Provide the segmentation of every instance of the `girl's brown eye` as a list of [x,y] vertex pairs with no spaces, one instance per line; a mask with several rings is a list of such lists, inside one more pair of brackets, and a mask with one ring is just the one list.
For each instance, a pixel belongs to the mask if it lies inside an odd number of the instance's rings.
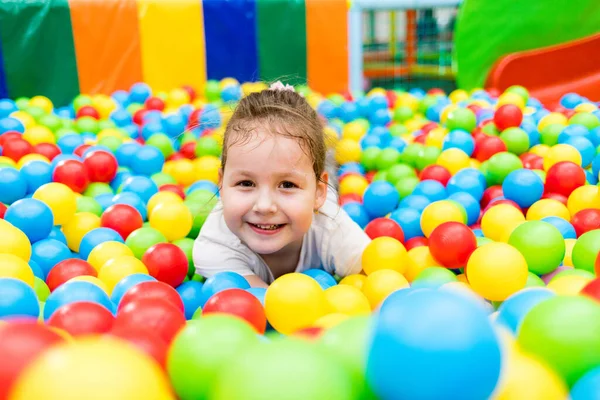
[[254,184],[250,181],[248,180],[244,180],[237,183],[236,182],[236,186],[247,187],[252,187],[253,185]]
[[281,184],[284,189],[290,189],[295,188],[298,186],[293,183],[288,181],[285,181]]

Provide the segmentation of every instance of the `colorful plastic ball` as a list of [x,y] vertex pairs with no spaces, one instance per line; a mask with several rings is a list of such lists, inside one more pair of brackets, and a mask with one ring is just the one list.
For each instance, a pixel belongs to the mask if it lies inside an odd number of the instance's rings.
[[55,225],[64,225],[72,218],[76,211],[77,205],[75,195],[69,187],[60,183],[53,182],[41,186],[33,193],[33,198],[44,202],[52,211]]
[[72,253],[65,243],[55,239],[42,239],[32,245],[32,254],[31,259],[37,263],[41,268],[46,276],[47,276],[51,269],[60,262],[64,260],[72,257]]
[[20,171],[25,180],[27,184],[27,194],[34,193],[39,187],[52,181],[52,169],[51,165],[44,161],[36,160],[28,162],[22,166]]
[[26,262],[30,260],[32,250],[30,241],[22,231],[0,218],[0,253],[6,253],[14,255],[20,258]]
[[93,249],[98,245],[104,242],[113,241],[124,242],[122,238],[119,233],[113,230],[108,228],[100,227],[92,230],[85,234],[81,240],[79,251],[83,259],[87,259]]
[[151,227],[143,227],[136,230],[129,235],[125,243],[132,251],[136,258],[141,259],[146,251],[155,244],[160,243],[167,242],[166,237],[159,231]]
[[147,269],[143,263],[138,259],[132,256],[126,255],[121,255],[110,259],[102,266],[98,272],[98,278],[105,283],[108,288],[110,296],[116,284],[127,276],[136,273],[148,273]]
[[542,197],[544,190],[544,184],[537,174],[530,170],[524,169],[519,169],[511,172],[507,175],[502,184],[502,188],[505,198],[513,201],[523,208],[526,208],[532,205]]
[[55,182],[61,183],[69,187],[73,191],[77,193],[83,193],[87,188],[90,182],[88,170],[85,164],[77,160],[68,159],[59,162],[54,169],[52,176],[52,180]]
[[3,361],[0,371],[0,397],[4,399],[8,399],[10,390],[23,371],[41,354],[46,350],[64,341],[60,335],[42,324],[38,324],[33,321],[23,320],[25,321],[12,321],[7,324],[3,324],[0,330],[0,357]]
[[97,277],[97,271],[87,262],[83,260],[75,258],[70,258],[59,262],[50,271],[46,279],[46,283],[51,292],[52,291],[73,278],[80,276],[90,276]]
[[454,201],[458,203],[465,209],[467,216],[467,225],[471,225],[477,222],[479,218],[481,209],[479,202],[470,194],[465,192],[457,192],[450,195],[447,199]]
[[371,219],[368,214],[363,205],[357,202],[350,202],[343,205],[342,207],[346,213],[350,216],[353,221],[359,225],[362,229],[368,224]]
[[181,284],[176,289],[180,296],[183,302],[184,306],[185,316],[187,320],[191,320],[194,314],[202,305],[201,295],[203,283],[195,281],[189,281]]
[[460,209],[460,205],[451,201],[445,200],[437,201],[430,204],[422,211],[420,222],[422,231],[426,237],[429,237],[435,228],[443,223],[452,221],[462,223],[466,223],[466,215],[465,211]]
[[569,196],[567,202],[567,207],[572,216],[578,212],[585,209],[594,208],[600,208],[600,196],[598,196],[598,191],[597,186],[593,185],[587,185],[576,188]]
[[361,290],[370,303],[372,310],[376,310],[389,295],[394,292],[409,287],[409,284],[406,278],[400,273],[394,270],[386,269],[380,269],[368,275]]
[[193,221],[192,215],[189,209],[182,203],[165,203],[157,206],[153,211],[149,213],[149,218],[150,226],[158,230],[170,241],[171,241],[183,238],[188,234],[192,227]]
[[[377,396],[383,398],[441,398],[458,390],[464,398],[486,398],[491,395],[498,381],[501,370],[501,349],[495,332],[486,314],[476,302],[451,292],[422,289],[413,291],[400,291],[390,295],[382,305],[373,333],[372,341],[367,358],[366,375],[367,381]],[[482,374],[442,374],[432,381],[429,365],[435,365],[445,371],[477,369]],[[460,344],[455,341],[455,337],[461,337]],[[467,328],[470,335],[464,335]]]
[[49,235],[54,223],[52,212],[47,205],[39,200],[30,198],[19,200],[8,207],[4,216],[5,220],[25,233],[32,243],[45,238]]
[[148,176],[161,171],[165,162],[165,157],[157,148],[150,146],[142,146],[132,157],[131,164],[131,168],[134,173],[138,175],[144,175]]
[[447,193],[445,188],[443,184],[435,180],[424,180],[419,182],[412,193],[414,195],[421,195],[426,197],[432,201],[432,202],[445,199],[447,197]]
[[539,357],[551,367],[571,386],[580,378],[600,363],[600,344],[595,333],[600,329],[600,308],[594,300],[581,296],[555,296],[533,307],[523,320],[518,333],[518,345],[526,352]]
[[442,166],[445,168],[453,175],[462,169],[466,168],[470,165],[470,161],[469,155],[462,150],[457,148],[449,148],[441,153],[437,159],[437,164]]
[[82,238],[89,232],[92,230],[100,227],[100,218],[96,215],[89,212],[78,212],[69,222],[62,227],[62,231],[64,234],[64,238],[65,242],[72,251],[79,252]]
[[523,119],[523,114],[520,108],[512,104],[506,104],[501,106],[495,111],[494,116],[494,123],[499,130],[503,131],[508,128],[515,127],[519,127]]
[[592,230],[581,235],[577,240],[572,250],[572,261],[575,268],[585,270],[593,273],[594,272],[597,255],[600,253],[600,230]]
[[498,205],[493,205],[486,211],[484,213],[481,220],[481,228],[485,236],[495,241],[507,242],[511,234],[515,228],[525,221],[525,218],[520,210],[508,204],[496,204]]
[[123,339],[141,351],[145,353],[155,360],[162,368],[166,369],[166,361],[168,348],[168,344],[156,333],[147,328],[140,326],[119,326],[114,328],[108,333],[112,336]]
[[[158,192],[158,187],[154,181],[147,177],[143,176],[132,176],[123,183],[121,187],[121,194],[125,194],[125,192],[132,192],[137,195],[143,200],[146,204],[152,196]],[[115,198],[115,204],[117,199]]]
[[549,223],[559,230],[564,239],[576,239],[577,236],[576,231],[572,224],[568,221],[560,217],[556,216],[549,216],[541,219],[541,221]]
[[165,300],[157,298],[141,298],[130,302],[119,309],[115,323],[115,327],[122,327],[141,326],[150,329],[159,335],[166,343],[170,343],[177,334],[185,325],[185,318],[182,310]]
[[586,271],[570,270],[566,270],[557,275],[548,283],[547,288],[553,291],[558,295],[565,296],[572,296],[579,295],[583,289],[593,278],[593,276],[584,276],[583,273],[591,274]]
[[471,254],[477,247],[477,243],[474,233],[464,224],[457,222],[446,222],[437,226],[430,235],[428,244],[431,255],[445,267],[453,269],[461,268],[465,266]]
[[578,237],[591,230],[600,229],[600,210],[593,208],[578,211],[572,216],[571,223],[575,230],[577,237]]
[[[18,379],[12,392],[11,400],[21,400],[35,398],[43,398],[51,400],[74,398],[90,398],[97,397],[121,400],[139,396],[149,400],[168,399],[174,398],[166,376],[157,363],[141,351],[128,344],[124,340],[111,337],[90,336],[79,340],[75,343],[69,343],[54,346],[40,355]],[[72,384],[72,376],[79,376],[77,385]],[[95,360],[91,364],[88,360]],[[114,382],[121,382],[118,386]],[[60,361],[57,366],[56,360]]]
[[87,169],[88,175],[91,182],[101,182],[108,183],[113,180],[117,173],[118,165],[116,157],[110,152],[102,150],[94,150],[96,151],[87,152],[84,157],[83,162]]
[[21,138],[6,141],[3,145],[2,155],[11,159],[16,162],[20,160],[24,156],[33,152],[33,146],[28,142]]
[[456,275],[451,271],[444,267],[432,266],[421,270],[413,280],[411,284],[411,288],[419,289],[424,288],[435,289],[439,288],[448,283],[457,281]]
[[338,285],[325,290],[325,296],[328,303],[329,307],[332,312],[345,314],[350,316],[359,315],[369,315],[371,312],[371,307],[367,299],[360,289],[354,286],[346,284]]
[[81,301],[64,305],[57,309],[47,321],[49,326],[61,329],[68,333],[73,337],[106,333],[111,330],[115,319],[111,311],[99,304],[90,302]]
[[304,274],[309,276],[315,280],[324,290],[336,285],[337,283],[333,276],[327,272],[322,269],[318,268],[311,268],[301,272]]
[[387,269],[394,270],[402,274],[406,270],[409,260],[406,250],[400,241],[391,237],[382,236],[374,239],[365,247],[362,256],[362,266],[365,273],[369,275],[378,270]]
[[134,231],[142,227],[143,225],[143,220],[139,212],[132,206],[125,204],[116,204],[106,209],[102,215],[100,222],[102,227],[109,228],[117,232],[124,240]]
[[471,132],[475,128],[476,124],[476,117],[474,113],[470,109],[464,108],[457,108],[451,111],[450,111],[447,117],[446,124],[447,128],[451,131],[457,129],[466,130],[464,131]]
[[527,288],[512,295],[503,302],[498,309],[498,315],[496,322],[507,328],[513,333],[517,333],[522,322],[525,317],[533,307],[542,302],[557,295],[552,291],[544,287]]
[[184,312],[184,305],[182,300],[177,291],[170,286],[162,282],[154,281],[147,281],[143,282],[140,282],[129,289],[125,293],[121,298],[118,304],[118,309],[119,311],[130,303],[143,299],[161,299],[173,305],[182,312]]
[[215,294],[223,290],[232,288],[249,289],[250,285],[246,279],[241,275],[237,273],[229,271],[224,271],[207,278],[203,285],[202,292],[203,303]]
[[486,136],[476,141],[475,148],[473,153],[473,157],[479,161],[483,162],[489,159],[494,155],[500,153],[508,151],[506,144],[499,137],[495,136]]
[[585,172],[579,165],[569,161],[562,161],[554,164],[547,170],[545,188],[547,192],[562,194],[563,196],[567,197],[577,188],[584,185],[586,181]]
[[71,281],[57,287],[50,295],[46,301],[43,314],[46,321],[62,306],[79,301],[91,302],[96,303],[106,308],[107,310],[112,311],[113,306],[107,294],[99,287],[93,283],[80,281]]
[[370,184],[364,193],[363,198],[363,204],[368,214],[374,217],[382,217],[394,210],[400,201],[398,192],[392,184],[384,181],[378,181]]
[[168,352],[167,371],[174,390],[178,397],[183,399],[202,398],[212,393],[218,373],[221,368],[229,368],[233,360],[239,357],[242,351],[258,343],[258,336],[250,324],[236,317],[225,315],[212,315],[212,316],[191,321],[185,326],[173,342]]
[[479,201],[482,197],[485,189],[484,177],[478,172],[473,172],[469,169],[464,169],[460,171],[449,180],[446,188],[449,195],[456,193],[463,192],[469,194]]
[[524,288],[528,277],[527,261],[519,251],[510,245],[503,243],[488,243],[479,247],[471,254],[466,267],[466,273],[469,283],[475,292],[476,292],[486,299],[494,301],[503,301],[511,295]]
[[548,171],[554,165],[560,162],[566,161],[571,162],[579,166],[583,165],[582,164],[582,157],[578,150],[574,147],[570,145],[566,144],[557,144],[552,146],[544,158],[544,170]]
[[596,367],[589,371],[579,379],[571,389],[570,394],[570,398],[573,400],[591,400],[595,399],[600,391],[600,367]]
[[404,240],[404,234],[399,224],[393,220],[389,218],[377,218],[368,223],[364,230],[371,239],[384,236],[385,237],[390,237],[395,239],[402,243]]
[[37,318],[40,312],[37,296],[33,288],[33,277],[30,284],[19,278],[2,273],[0,280],[0,318],[27,316]]
[[266,320],[265,311],[260,301],[253,295],[245,290],[233,288],[221,291],[210,297],[203,307],[202,310],[204,317],[214,313],[222,313],[235,316],[244,320],[250,324],[259,334],[264,334],[266,327]]
[[138,284],[145,282],[149,282],[157,280],[148,274],[138,273],[133,274],[129,275],[119,281],[115,286],[111,294],[111,300],[114,304],[118,306],[125,293]]
[[515,170],[522,168],[522,161],[514,154],[507,152],[502,152],[494,155],[488,160],[488,168],[487,172],[488,178],[491,184],[501,184],[509,173]]
[[445,168],[439,165],[429,165],[420,172],[419,177],[421,181],[430,180],[434,180],[440,182],[444,187],[451,178],[451,173]]
[[560,218],[568,222],[571,218],[570,213],[566,205],[557,200],[549,198],[542,198],[531,205],[527,211],[526,216],[526,220],[540,220],[553,217]]
[[405,242],[413,238],[423,236],[423,232],[421,228],[421,212],[415,209],[409,208],[400,208],[390,214],[390,218],[397,222],[400,226],[404,234]]
[[143,255],[142,261],[148,269],[149,274],[158,280],[166,283],[174,287],[179,286],[183,281],[188,271],[188,260],[185,253],[176,245],[169,243],[159,243],[150,247]]
[[0,168],[0,202],[7,204],[11,204],[16,201],[24,197],[27,191],[27,183],[20,171],[13,168],[3,167],[5,168]]

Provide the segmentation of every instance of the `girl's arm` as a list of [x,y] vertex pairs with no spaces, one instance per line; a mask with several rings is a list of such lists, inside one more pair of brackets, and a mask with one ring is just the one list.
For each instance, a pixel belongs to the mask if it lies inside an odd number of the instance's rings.
[[268,288],[268,286],[261,278],[256,275],[252,274],[253,275],[246,275],[244,276],[251,286],[252,287]]

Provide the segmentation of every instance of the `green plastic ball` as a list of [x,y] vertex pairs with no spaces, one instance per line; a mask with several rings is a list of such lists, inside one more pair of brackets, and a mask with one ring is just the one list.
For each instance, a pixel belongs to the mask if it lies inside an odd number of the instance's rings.
[[131,103],[126,107],[126,111],[132,115],[136,112],[144,108],[145,107],[141,104],[137,103]]
[[159,172],[152,175],[151,178],[154,182],[159,187],[165,184],[176,184],[177,182],[173,176],[163,172]]
[[442,151],[442,150],[437,147],[431,146],[424,146],[421,152],[415,161],[415,165],[417,169],[421,171],[428,166],[435,164],[438,158]]
[[457,108],[449,113],[446,122],[447,129],[451,131],[455,129],[461,129],[470,132],[475,128],[477,123],[475,115],[473,111],[467,108]]
[[369,171],[377,169],[377,161],[379,157],[382,150],[376,147],[371,147],[364,149],[361,153],[361,163],[365,170]]
[[536,305],[529,311],[523,320],[518,332],[518,344],[523,351],[538,357],[564,378],[570,387],[588,371],[600,365],[600,304],[589,298],[582,296],[555,296]]
[[171,138],[167,135],[163,133],[155,133],[150,136],[146,142],[146,145],[152,146],[158,149],[163,155],[166,159],[175,152],[173,144]]
[[393,185],[396,185],[399,181],[409,177],[416,177],[417,175],[414,169],[410,165],[400,163],[393,166],[387,171],[387,181]]
[[62,127],[62,123],[61,118],[54,114],[44,114],[38,119],[38,123],[41,125],[45,126],[55,133]]
[[99,133],[99,128],[97,120],[89,116],[85,116],[78,119],[75,123],[75,127],[80,133],[87,132],[95,134]]
[[30,106],[23,110],[36,120],[35,121],[39,123],[39,119],[45,115],[46,115],[46,112],[40,107],[34,106]]
[[490,239],[485,237],[476,237],[477,248],[485,244],[493,242],[494,241]]
[[528,278],[525,286],[526,288],[533,287],[546,287],[546,285],[542,279],[538,276],[532,272],[528,272]]
[[193,217],[193,222],[192,227],[187,236],[190,238],[195,239],[198,235],[202,227],[208,216],[218,201],[218,197],[212,192],[207,190],[200,189],[194,191],[188,195],[184,201],[184,203],[190,211]]
[[551,124],[544,127],[540,132],[540,143],[550,146],[555,146],[558,142],[558,137],[564,128],[564,126],[560,124]]
[[220,100],[221,91],[219,82],[215,80],[209,80],[206,82],[205,91],[205,95],[206,99],[210,102],[214,102],[215,101]]
[[487,167],[487,175],[489,178],[492,185],[501,184],[509,173],[515,170],[522,168],[522,163],[518,156],[509,152],[501,152],[495,154],[488,160]]
[[211,156],[220,157],[221,155],[222,149],[218,141],[211,137],[202,137],[198,139],[195,150],[196,157],[207,156]]
[[523,100],[526,105],[529,99],[529,94],[528,90],[524,87],[519,85],[513,85],[506,89],[506,92],[511,93],[513,93],[519,95]]
[[600,126],[600,121],[597,116],[591,113],[587,112],[581,112],[573,115],[569,120],[569,125],[577,124],[582,125],[591,130],[599,126]]
[[173,241],[172,243],[180,248],[185,254],[188,260],[188,271],[187,275],[190,279],[194,276],[195,272],[195,267],[193,261],[193,253],[194,239],[190,238],[183,238]]
[[448,269],[443,267],[428,267],[419,272],[419,273],[410,286],[413,288],[428,288],[435,289],[447,283],[457,281],[456,275]]
[[517,155],[520,155],[526,152],[530,148],[529,138],[528,134],[522,129],[514,127],[505,129],[500,135],[500,139],[506,144],[508,151]]
[[37,296],[39,301],[45,302],[47,298],[50,294],[51,293],[49,288],[45,282],[36,276],[34,278],[34,290]]
[[393,137],[399,137],[407,133],[408,133],[408,128],[406,128],[406,126],[399,124],[392,124],[389,129],[390,133]]
[[132,232],[126,239],[125,243],[132,251],[135,257],[141,259],[145,252],[152,246],[159,243],[165,243],[168,241],[161,232],[149,226],[144,226],[146,227],[139,228]]
[[376,166],[379,171],[386,170],[390,168],[399,162],[401,155],[399,151],[393,148],[386,148],[380,152],[378,159],[377,157]]
[[101,131],[107,129],[116,129],[117,127],[115,123],[112,120],[108,119],[104,119],[99,121],[98,120],[98,125],[99,131]]
[[328,98],[331,101],[338,107],[342,105],[346,100],[341,94],[334,93],[334,94],[329,95]]
[[[213,393],[213,386],[218,385],[217,378],[233,368],[233,364],[241,358],[244,350],[257,344],[259,340],[255,330],[246,322],[236,317],[224,315],[212,315],[212,316],[189,320],[186,325],[173,340],[167,356],[167,371],[174,390],[178,397],[183,400],[217,398]],[[241,382],[237,382],[234,386],[238,386]],[[240,398],[234,396],[229,399]]]
[[539,275],[547,274],[555,270],[561,263],[564,258],[565,252],[565,241],[560,231],[552,224],[542,221],[526,221],[520,225],[511,233],[508,243],[519,251],[523,256],[527,263],[529,271]]
[[410,119],[414,116],[414,112],[413,111],[410,107],[406,106],[400,106],[395,109],[393,113],[393,121],[400,123],[404,123]]
[[579,269],[573,268],[569,268],[564,270],[559,272],[559,273],[552,277],[551,281],[553,281],[565,276],[579,276],[592,279],[595,279],[596,275],[593,273],[586,270]]
[[572,258],[573,266],[578,269],[582,269],[590,272],[594,272],[595,262],[600,250],[600,230],[592,230],[585,233],[578,238],[572,250]]
[[15,100],[15,105],[17,106],[18,110],[25,110],[29,105],[29,103],[30,99],[26,97],[20,97]]
[[85,196],[94,198],[100,195],[105,194],[115,194],[112,188],[109,184],[100,182],[91,182],[86,189],[83,194]]
[[482,132],[488,135],[494,136],[498,136],[500,133],[494,123],[488,123],[482,126]]
[[412,143],[407,145],[403,152],[401,157],[401,161],[411,166],[415,167],[418,159],[425,146],[419,143]]
[[122,145],[123,141],[123,140],[117,137],[113,136],[106,136],[101,139],[98,142],[99,145],[104,146],[110,149],[113,153],[117,151],[118,148]]
[[102,206],[95,199],[91,197],[82,196],[78,196],[76,200],[76,207],[77,205],[76,212],[89,212],[98,216],[101,216],[103,212]]
[[73,101],[73,106],[75,110],[76,111],[77,111],[84,106],[93,104],[93,101],[91,97],[87,95],[81,94],[77,96],[76,96]]
[[400,180],[394,185],[400,196],[400,200],[406,197],[412,193],[417,185],[418,185],[420,181],[418,177],[407,177],[401,180]]
[[177,139],[181,145],[185,144],[189,142],[195,142],[197,139],[193,132],[187,131],[186,131],[180,135]]
[[423,97],[423,98],[419,103],[418,110],[421,114],[425,115],[428,109],[432,107],[436,104],[438,100],[437,100],[436,96],[428,95],[427,95]]
[[382,170],[380,171],[379,171],[374,175],[372,180],[373,182],[378,181],[387,181],[387,172],[386,170]]

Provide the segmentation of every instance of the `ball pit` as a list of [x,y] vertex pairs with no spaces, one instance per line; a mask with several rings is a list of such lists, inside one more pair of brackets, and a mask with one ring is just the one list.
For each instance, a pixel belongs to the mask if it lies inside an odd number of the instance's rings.
[[[206,279],[196,274],[193,264],[193,242],[219,197],[218,184],[224,125],[231,114],[230,102],[266,86],[223,78],[196,92],[184,87],[161,93],[142,83],[108,96],[81,94],[64,110],[42,96],[0,102],[7,115],[0,124],[0,357],[11,361],[0,366],[0,396],[7,399],[92,397],[165,399],[294,398],[328,399],[379,398],[524,398],[559,398],[585,396],[598,391],[600,298],[600,196],[597,185],[600,168],[597,104],[578,96],[574,106],[547,110],[519,86],[500,94],[484,91],[391,91],[377,88],[365,93],[322,96],[306,87],[298,87],[323,118],[329,147],[338,163],[339,204],[372,240],[361,257],[362,270],[341,278],[315,268],[279,277],[267,288],[251,288],[245,277],[226,271]],[[118,388],[110,384],[118,378],[128,381]],[[78,385],[69,384],[72,375],[78,377]]]

